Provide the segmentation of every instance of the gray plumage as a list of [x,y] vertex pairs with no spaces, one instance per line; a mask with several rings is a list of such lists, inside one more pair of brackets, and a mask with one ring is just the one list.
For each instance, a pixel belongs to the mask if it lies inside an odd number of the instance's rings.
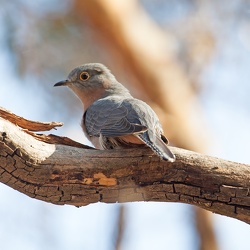
[[59,82],[53,86],[69,86],[82,102],[84,109],[84,113],[82,121],[82,127],[84,132],[97,149],[106,149],[135,147],[147,145],[157,154],[163,159],[173,162],[176,159],[167,146],[168,141],[164,135],[161,125],[157,116],[150,106],[140,100],[133,98],[125,87],[117,81],[111,73],[104,65],[96,63],[90,63],[78,67],[71,71],[67,80]]

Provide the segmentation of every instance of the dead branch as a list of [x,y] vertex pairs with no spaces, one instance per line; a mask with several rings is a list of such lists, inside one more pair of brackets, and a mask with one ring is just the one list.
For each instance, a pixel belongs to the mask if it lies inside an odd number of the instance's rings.
[[195,205],[210,211],[241,220],[250,223],[250,166],[203,155],[177,148],[171,148],[176,155],[177,160],[174,164],[162,161],[148,149],[128,150],[111,150],[103,151],[53,144],[48,144],[37,140],[10,122],[0,118],[0,181],[5,184],[33,198],[60,205],[66,204],[78,206],[82,206],[97,202],[108,202],[106,203],[141,201],[181,202]]
[[2,107],[0,107],[0,117],[1,117],[17,125],[22,128],[26,129],[30,131],[48,131],[57,127],[59,127],[63,126],[63,123],[61,122],[45,122],[31,121],[19,116],[14,114],[11,112],[7,110]]
[[59,144],[71,146],[80,148],[84,148],[93,149],[92,147],[85,145],[82,144],[72,140],[71,139],[66,137],[58,136],[51,134],[47,135],[34,133],[33,131],[47,131],[59,127],[63,126],[63,122],[44,122],[32,121],[19,116],[7,110],[2,107],[0,107],[0,117],[1,117],[9,121],[23,129],[24,132],[29,134],[31,135],[38,140],[41,141],[51,144]]

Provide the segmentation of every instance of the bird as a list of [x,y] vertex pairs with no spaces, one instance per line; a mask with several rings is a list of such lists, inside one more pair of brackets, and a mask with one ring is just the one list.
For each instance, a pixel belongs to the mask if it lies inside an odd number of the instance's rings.
[[106,66],[100,63],[87,63],[74,68],[69,74],[66,80],[57,82],[54,86],[66,86],[70,88],[83,104],[83,114],[81,126],[85,135],[96,148],[104,150],[110,149],[142,147],[150,147],[154,153],[158,155],[161,159],[171,162],[175,162],[175,156],[168,147],[168,139],[164,136],[162,127],[158,117],[151,107],[143,101],[135,98],[131,95],[128,89],[120,83]]

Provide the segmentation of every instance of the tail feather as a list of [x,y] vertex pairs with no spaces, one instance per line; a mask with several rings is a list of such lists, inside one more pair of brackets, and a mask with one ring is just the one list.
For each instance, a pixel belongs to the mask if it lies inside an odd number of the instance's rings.
[[147,133],[143,133],[145,134],[141,134],[137,136],[143,141],[158,155],[164,160],[172,162],[176,161],[174,160],[176,159],[174,155],[167,146],[165,142],[160,138],[157,135],[155,138],[154,142],[151,141]]

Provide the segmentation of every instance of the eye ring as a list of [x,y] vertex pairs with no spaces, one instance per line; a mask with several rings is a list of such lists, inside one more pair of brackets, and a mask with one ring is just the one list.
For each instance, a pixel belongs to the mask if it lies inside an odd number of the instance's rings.
[[81,79],[79,80],[86,81],[90,78],[90,76],[88,72],[87,72],[82,72],[79,77]]

